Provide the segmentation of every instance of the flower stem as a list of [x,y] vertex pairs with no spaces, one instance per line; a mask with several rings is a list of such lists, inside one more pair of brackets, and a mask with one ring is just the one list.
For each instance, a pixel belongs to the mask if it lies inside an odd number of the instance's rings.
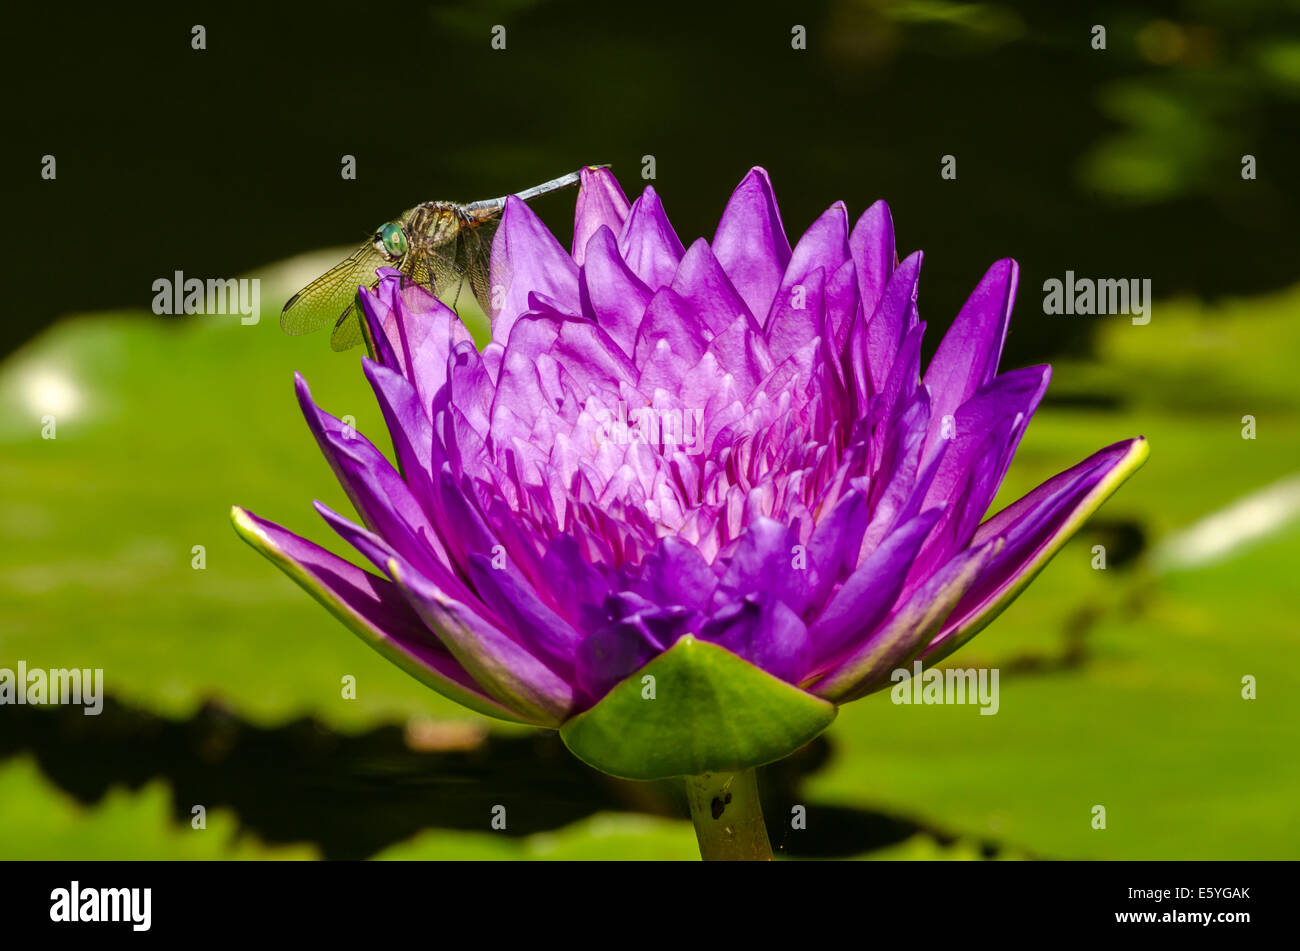
[[709,773],[686,777],[687,795],[703,861],[732,860],[769,861],[773,858],[758,796],[755,769],[748,769],[737,772]]

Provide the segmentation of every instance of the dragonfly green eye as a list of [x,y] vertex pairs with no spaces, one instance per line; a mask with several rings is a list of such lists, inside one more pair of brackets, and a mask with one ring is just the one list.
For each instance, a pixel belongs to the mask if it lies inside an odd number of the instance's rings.
[[376,234],[375,243],[391,261],[400,258],[406,254],[408,249],[408,244],[405,232],[401,226],[393,221],[380,226]]

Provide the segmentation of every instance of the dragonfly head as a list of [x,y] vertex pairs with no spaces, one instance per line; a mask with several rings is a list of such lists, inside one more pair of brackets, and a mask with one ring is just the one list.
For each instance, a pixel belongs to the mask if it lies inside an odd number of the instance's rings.
[[401,224],[395,221],[383,224],[376,231],[372,240],[373,246],[391,262],[398,261],[406,254],[409,246],[407,235]]

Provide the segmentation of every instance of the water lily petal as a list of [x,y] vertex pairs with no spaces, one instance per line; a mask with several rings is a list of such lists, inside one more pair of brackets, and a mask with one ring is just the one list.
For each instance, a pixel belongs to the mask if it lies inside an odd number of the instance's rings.
[[363,570],[308,541],[239,507],[232,507],[232,521],[241,537],[275,564],[376,651],[437,692],[477,712],[497,718],[519,722],[536,722],[485,694],[419,618],[392,583]]
[[982,387],[992,380],[997,371],[1018,283],[1018,266],[1014,260],[1004,259],[995,263],[986,273],[963,306],[954,322],[940,343],[926,371],[924,381],[935,395],[934,415],[931,420],[932,431],[937,431],[943,418],[953,413]]
[[809,688],[814,694],[837,703],[843,703],[863,696],[888,684],[894,671],[907,666],[928,644],[942,623],[988,563],[1002,547],[1004,540],[998,536],[978,547],[960,552],[934,574],[897,609],[893,611],[883,626],[866,638],[858,648]]
[[358,513],[368,528],[387,540],[410,561],[426,571],[437,572],[439,550],[433,543],[436,534],[420,503],[385,456],[362,435],[315,405],[305,381],[299,374],[295,379],[300,406],[321,450]]
[[720,333],[742,315],[754,316],[730,279],[706,240],[702,238],[695,241],[682,257],[670,286],[713,334]]
[[670,285],[684,253],[684,247],[668,219],[660,199],[652,186],[647,186],[642,195],[633,204],[620,234],[618,243],[620,253],[634,273],[653,291]]
[[986,522],[976,533],[973,543],[978,545],[993,537],[1006,536],[1005,548],[992,559],[924,652],[927,663],[939,662],[980,631],[1008,606],[1094,511],[1144,463],[1150,449],[1146,440],[1140,437],[1114,444],[1052,478]]
[[501,563],[480,553],[469,557],[469,573],[476,592],[503,622],[503,626],[514,638],[559,675],[568,679],[572,677],[575,650],[580,639],[577,631],[562,617],[542,601],[537,592],[515,571],[496,566]]
[[492,308],[490,313],[493,338],[501,341],[508,340],[515,321],[530,310],[529,296],[538,292],[558,302],[570,313],[580,313],[581,308],[578,290],[578,267],[526,203],[512,196],[507,198],[501,221],[493,241],[491,260]]
[[895,531],[863,561],[830,601],[826,608],[809,629],[815,652],[816,672],[828,668],[838,661],[857,636],[873,631],[893,605],[902,587],[908,567],[927,534],[942,514],[942,507],[937,507],[922,512]]
[[892,273],[866,326],[867,342],[867,363],[873,392],[880,392],[884,389],[905,335],[913,324],[912,317],[916,310],[920,271],[924,255],[918,250],[904,259]]
[[744,299],[750,311],[761,323],[765,323],[783,276],[791,258],[791,252],[769,177],[764,169],[752,168],[733,193],[725,209],[712,242],[713,251],[732,283]]
[[862,308],[866,316],[873,313],[898,262],[892,216],[886,203],[882,200],[874,202],[860,217],[849,237],[850,254],[854,262]]
[[[732,194],[713,237],[684,249],[652,187],[630,205],[608,169],[581,170],[571,253],[566,253],[522,200],[507,198],[492,252],[493,341],[479,353],[452,312],[396,269],[380,269],[378,286],[360,294],[374,353],[363,365],[392,434],[397,469],[372,444],[315,407],[301,379],[297,387],[309,425],[360,514],[361,525],[318,505],[328,524],[390,578],[434,639],[425,641],[469,686],[531,721],[564,726],[571,748],[621,775],[667,776],[706,757],[710,768],[767,761],[828,723],[837,704],[884,686],[894,665],[946,656],[1002,609],[1145,450],[1145,443],[1121,444],[1083,462],[980,525],[1050,379],[1046,366],[997,374],[1019,273],[1013,260],[995,262],[966,302],[922,375],[923,334],[918,303],[920,251],[899,262],[892,218],[883,201],[870,206],[850,230],[847,208],[834,202],[790,248],[767,172],[753,168]],[[673,690],[699,691],[670,705],[719,736],[699,743],[656,706],[637,728],[616,721],[638,709],[641,670],[660,670]],[[797,729],[745,726],[771,735],[760,742],[729,724],[719,698],[748,711],[753,690],[801,721]],[[630,762],[618,740],[624,731],[653,763]]]
[[557,726],[566,719],[574,704],[574,691],[567,682],[514,640],[461,603],[450,597],[402,559],[395,557],[389,562],[388,573],[414,609],[486,693],[535,722],[547,726]]
[[619,254],[616,236],[607,228],[600,228],[587,244],[587,252],[581,272],[581,299],[584,314],[596,321],[619,346],[628,358],[633,354],[639,326],[653,293],[635,274]]
[[609,169],[584,167],[579,172],[581,185],[576,204],[572,258],[579,267],[584,266],[585,250],[591,237],[603,227],[615,233],[620,232],[630,210],[629,203],[616,178]]

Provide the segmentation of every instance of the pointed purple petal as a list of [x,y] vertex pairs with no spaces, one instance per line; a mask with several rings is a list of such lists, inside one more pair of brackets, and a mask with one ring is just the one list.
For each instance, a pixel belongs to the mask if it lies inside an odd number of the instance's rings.
[[929,642],[944,620],[990,560],[1001,548],[1003,541],[997,538],[979,547],[960,552],[894,611],[884,625],[870,636],[849,656],[809,689],[815,694],[838,704],[864,696],[888,683],[894,670],[906,667]]
[[1050,382],[1051,366],[1044,365],[1006,372],[996,379],[958,409],[950,421],[947,438],[940,436],[940,431],[930,419],[927,461],[934,457],[941,441],[947,443],[934,480],[927,491],[926,505],[942,500],[953,501],[913,568],[913,579],[922,578],[936,563],[945,561],[958,549],[967,544],[995,496],[1027,426]]
[[916,311],[920,268],[923,261],[923,253],[918,251],[907,257],[892,273],[879,300],[866,325],[867,349],[867,364],[873,392],[878,393],[884,389],[905,336],[913,325],[912,318]]
[[447,648],[488,694],[540,724],[555,727],[565,720],[573,708],[573,690],[563,679],[510,637],[461,603],[451,598],[429,580],[399,558],[392,558],[387,571],[414,609],[437,634]]
[[794,247],[780,286],[782,295],[790,293],[791,289],[805,281],[812,272],[819,269],[826,275],[835,273],[849,257],[847,210],[843,202],[835,202],[807,229]]
[[924,381],[935,397],[932,427],[946,415],[951,414],[995,377],[1000,359],[1018,282],[1018,265],[1012,259],[1001,259],[989,269],[963,306],[953,324],[943,338],[925,373]]
[[1002,551],[990,562],[923,654],[927,663],[939,662],[980,631],[1008,606],[1089,517],[1145,460],[1150,449],[1146,440],[1140,437],[1107,447],[1077,465],[1058,474],[980,526],[972,542],[977,545],[997,536],[1005,536],[1006,544]]
[[684,252],[684,248],[669,220],[658,196],[652,186],[647,186],[642,195],[633,205],[619,237],[619,251],[633,272],[653,291],[670,285]]
[[580,171],[580,189],[576,202],[572,258],[580,268],[584,263],[586,247],[590,239],[600,228],[605,227],[615,234],[620,232],[629,212],[629,203],[613,173],[609,169],[584,167]]
[[494,559],[481,554],[470,555],[468,570],[476,592],[501,620],[505,629],[512,633],[516,641],[566,680],[572,677],[574,657],[579,635],[568,622],[542,601],[538,594],[516,569],[494,567]]
[[619,252],[615,235],[607,227],[597,231],[587,246],[587,253],[581,272],[581,296],[584,314],[597,322],[630,358],[633,353],[638,329],[653,293],[627,265]]
[[722,216],[712,244],[715,256],[759,323],[765,323],[783,276],[791,258],[791,249],[783,226],[770,180],[765,170],[755,167],[746,176],[733,193]]
[[233,507],[232,516],[237,532],[381,655],[444,696],[484,715],[521,722],[535,722],[486,695],[414,612],[392,583],[365,571],[310,542],[241,508]]
[[856,638],[872,631],[884,617],[898,596],[911,561],[929,531],[942,513],[941,507],[923,512],[896,530],[863,561],[835,595],[810,630],[818,669],[828,669],[837,663]]
[[863,313],[869,316],[873,313],[897,264],[894,229],[888,205],[881,199],[870,206],[859,219],[849,237],[850,254],[854,262]]
[[577,266],[551,233],[524,201],[512,196],[507,198],[500,225],[494,237],[491,255],[492,312],[491,317],[493,339],[500,341],[508,340],[515,321],[530,309],[529,294],[541,293],[557,302],[570,313],[580,313]]
[[435,572],[441,546],[434,543],[436,534],[422,507],[400,475],[378,449],[359,433],[315,406],[305,380],[299,375],[295,375],[297,395],[306,420],[328,462],[365,525],[388,542],[406,558],[425,571]]
[[684,255],[673,278],[671,287],[687,304],[691,309],[702,316],[708,329],[714,333],[720,333],[733,323],[736,317],[747,314],[753,316],[705,239],[701,238],[695,241]]

